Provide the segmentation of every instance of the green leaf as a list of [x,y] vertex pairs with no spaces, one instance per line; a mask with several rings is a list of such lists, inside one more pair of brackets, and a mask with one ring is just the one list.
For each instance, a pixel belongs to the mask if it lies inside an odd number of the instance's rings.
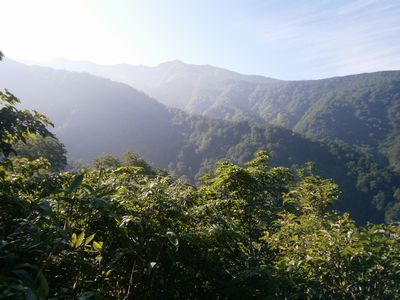
[[67,190],[66,191],[67,194],[73,193],[75,191],[81,186],[84,178],[85,173],[83,173],[75,176],[71,184]]
[[76,241],[75,248],[77,248],[81,245],[82,245],[84,238],[85,235],[83,230],[79,236],[78,236]]
[[97,251],[101,252],[103,246],[103,242],[99,241],[101,242],[98,242],[94,241],[93,244],[93,248]]
[[50,218],[54,220],[56,217],[52,209],[52,208],[47,200],[48,199],[42,199],[39,204],[38,207],[41,212],[46,215],[50,217]]
[[77,239],[77,236],[74,232],[71,236],[70,246],[74,248],[75,248],[76,243]]
[[96,233],[95,233],[91,235],[85,239],[85,245],[88,245],[93,239],[94,238]]

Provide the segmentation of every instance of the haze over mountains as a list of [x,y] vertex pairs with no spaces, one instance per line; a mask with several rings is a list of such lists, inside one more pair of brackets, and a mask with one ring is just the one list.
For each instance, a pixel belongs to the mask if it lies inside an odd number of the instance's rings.
[[379,72],[318,80],[300,81],[285,81],[251,75],[243,75],[216,67],[185,64],[180,61],[172,61],[153,67],[123,65],[103,66],[91,63],[66,60],[57,60],[50,63],[52,67],[81,72],[87,72],[131,85],[169,106],[176,107],[191,113],[235,121],[247,120],[263,124],[273,124],[291,129],[313,139],[336,139],[372,155],[376,161],[384,165],[389,165],[396,170],[400,170],[400,138],[398,133],[400,126],[400,71]]
[[[359,222],[391,220],[396,219],[400,206],[399,195],[400,175],[381,167],[365,153],[360,152],[345,144],[313,141],[293,132],[289,129],[269,125],[260,117],[257,125],[247,120],[256,121],[251,111],[247,117],[224,117],[229,119],[242,121],[235,122],[191,115],[175,109],[169,108],[127,85],[88,74],[71,72],[36,66],[30,66],[7,60],[0,67],[0,88],[7,88],[22,100],[24,106],[35,109],[48,115],[56,124],[55,133],[66,146],[70,158],[90,160],[99,155],[108,154],[119,156],[125,151],[132,151],[138,153],[158,166],[178,175],[184,175],[193,180],[204,172],[213,168],[216,161],[228,159],[232,161],[241,163],[250,159],[257,149],[269,149],[275,165],[296,166],[303,164],[307,161],[315,161],[320,174],[332,178],[339,182],[343,191],[343,197],[336,207],[344,211],[349,211]],[[194,67],[194,69],[204,69],[205,74],[201,75],[194,71],[190,81],[180,84],[192,93],[196,83],[200,94],[204,94],[201,86],[206,86],[206,79],[213,76],[224,79],[207,81],[216,83],[213,93],[219,92],[221,87],[237,91],[239,86],[248,85],[259,91],[261,86],[283,85],[282,90],[285,96],[285,83],[265,78],[252,76],[246,81],[246,76],[210,67]],[[230,97],[227,93],[225,106],[229,107],[230,100],[239,103],[246,93]],[[182,65],[184,70],[192,68],[177,61],[159,66],[160,70],[169,65]],[[175,86],[179,87],[180,74],[176,76]]]
[[[59,59],[43,65],[58,69],[62,69],[79,72],[87,72],[99,76],[109,78],[115,81],[122,82],[140,90],[157,99],[166,105],[176,107],[187,111],[191,113],[203,114],[209,106],[216,102],[218,96],[230,86],[233,86],[242,82],[247,82],[255,86],[260,83],[272,82],[277,80],[261,76],[251,75],[244,75],[224,69],[211,66],[190,65],[178,60],[163,63],[154,67],[149,67],[141,65],[135,66],[124,64],[104,66],[95,64],[87,61],[75,61],[63,59]],[[197,90],[198,95],[194,94]]]

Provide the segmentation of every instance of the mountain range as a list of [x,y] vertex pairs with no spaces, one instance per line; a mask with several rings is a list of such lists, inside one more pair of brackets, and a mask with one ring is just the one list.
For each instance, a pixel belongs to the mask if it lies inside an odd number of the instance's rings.
[[[168,107],[127,84],[86,73],[52,69],[48,67],[30,66],[6,59],[0,66],[0,88],[7,88],[20,98],[24,107],[38,110],[51,118],[56,125],[54,132],[66,146],[70,159],[81,159],[89,161],[100,155],[108,154],[119,156],[125,151],[136,152],[159,167],[167,169],[173,174],[185,177],[193,183],[203,174],[213,168],[218,160],[228,160],[239,163],[248,161],[257,149],[267,149],[272,156],[272,164],[290,167],[298,167],[309,161],[315,161],[319,174],[332,178],[341,185],[343,195],[335,208],[350,212],[361,224],[369,221],[378,222],[396,220],[400,215],[400,175],[377,160],[370,149],[365,150],[359,145],[347,143],[344,139],[310,138],[283,126],[297,128],[283,123],[278,125],[270,125],[260,109],[258,118],[251,110],[244,112],[247,104],[252,102],[246,98],[251,87],[261,95],[262,86],[265,92],[269,86],[278,96],[282,89],[281,99],[289,99],[289,90],[295,98],[290,101],[277,101],[288,108],[290,103],[298,108],[293,111],[299,112],[302,105],[296,94],[308,99],[305,95],[329,97],[312,84],[320,82],[299,82],[297,89],[289,86],[296,86],[296,82],[290,83],[257,76],[247,76],[209,66],[194,66],[190,76],[180,83],[180,78],[192,67],[177,61],[155,67],[161,70],[178,68],[174,78],[172,70],[161,76],[153,77],[154,82],[158,80],[159,90],[167,95],[167,77],[172,78],[178,95],[180,89],[185,89],[192,95],[197,88],[197,95],[207,95],[201,87],[206,87],[208,82],[215,82],[205,102],[211,103],[214,95],[225,89],[223,102],[221,94],[215,98],[215,106],[243,110],[243,115],[213,114],[211,109],[194,116],[177,108],[189,110],[186,106],[174,105],[179,108]],[[141,78],[139,69],[148,70],[143,72],[142,83],[151,84],[149,67],[137,67],[137,78]],[[395,73],[379,73],[376,85],[381,86],[380,80],[386,83],[388,74],[395,78]],[[131,66],[121,65],[112,68],[126,68],[130,70]],[[311,85],[301,93],[301,85]],[[200,96],[192,97],[192,102],[197,103]],[[182,95],[176,103],[185,103]],[[369,75],[359,75],[366,78],[373,82]],[[339,120],[340,114],[331,116]],[[359,130],[350,126],[347,130]],[[159,101],[166,102],[164,97]],[[293,115],[289,110],[286,114]],[[222,108],[215,111],[222,112]]]
[[373,156],[374,160],[385,166],[389,166],[395,170],[400,171],[400,137],[398,133],[400,128],[400,71],[391,71],[362,74],[318,80],[296,81],[286,81],[251,75],[244,75],[211,66],[202,66],[187,64],[180,61],[167,62],[154,67],[123,65],[103,66],[88,62],[81,62],[66,60],[55,60],[47,65],[57,68],[89,73],[125,83],[146,93],[166,105],[178,108],[190,113],[222,119],[237,121],[248,120],[262,125],[272,124],[291,129],[312,139],[321,140],[337,140]]

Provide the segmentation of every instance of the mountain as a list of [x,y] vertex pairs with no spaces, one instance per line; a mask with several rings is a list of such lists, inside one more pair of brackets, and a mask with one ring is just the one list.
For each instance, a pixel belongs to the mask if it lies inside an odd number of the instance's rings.
[[169,142],[169,137],[175,133],[170,130],[170,114],[163,105],[126,85],[95,77],[90,75],[53,70],[49,68],[31,67],[11,61],[6,61],[0,65],[0,85],[13,91],[23,102],[24,106],[43,112],[53,120],[56,125],[55,130],[56,135],[65,143],[70,158],[89,160],[98,155],[108,154],[119,155],[124,149],[133,149],[140,154],[146,152],[146,158],[156,163],[169,152],[155,145],[163,144],[163,148],[173,147]]
[[262,124],[269,123],[289,128],[310,138],[319,140],[334,139],[347,144],[370,155],[379,163],[400,171],[400,71],[379,72],[318,80],[300,81],[282,81],[259,76],[248,76],[209,66],[200,66],[185,64],[179,61],[168,62],[155,67],[133,66],[126,65],[102,66],[89,63],[63,60],[50,64],[55,67],[78,71],[85,71],[128,84],[141,90],[167,105],[176,107],[192,113],[229,120],[248,120]]
[[[109,65],[99,65],[85,61],[75,61],[63,59],[58,59],[44,65],[56,68],[79,72],[87,72],[95,75],[104,77],[127,84],[142,91],[169,106],[175,107],[193,113],[200,113],[205,109],[214,103],[215,99],[223,92],[231,87],[241,83],[249,84],[249,86],[254,88],[257,84],[277,81],[277,80],[260,76],[244,75],[224,69],[206,65],[201,66],[197,65],[186,64],[178,60],[163,63],[154,67],[140,66],[132,66],[127,64]],[[194,91],[199,91],[197,96]]]
[[247,121],[235,122],[191,115],[176,109],[171,109],[127,85],[84,73],[77,73],[36,66],[28,66],[9,60],[0,65],[0,88],[7,88],[23,101],[24,107],[33,108],[49,116],[56,125],[54,132],[66,146],[69,158],[90,160],[99,155],[108,154],[119,156],[125,151],[136,152],[159,167],[166,169],[177,175],[184,175],[193,181],[204,172],[213,168],[217,160],[229,160],[240,163],[248,161],[258,149],[267,149],[272,155],[274,165],[299,166],[308,161],[314,161],[321,175],[335,179],[340,185],[344,193],[336,208],[345,211],[349,211],[359,222],[393,220],[400,216],[400,188],[400,177],[397,173],[381,168],[367,157],[343,144],[331,142],[322,143],[310,140],[288,129],[271,125],[261,126]]

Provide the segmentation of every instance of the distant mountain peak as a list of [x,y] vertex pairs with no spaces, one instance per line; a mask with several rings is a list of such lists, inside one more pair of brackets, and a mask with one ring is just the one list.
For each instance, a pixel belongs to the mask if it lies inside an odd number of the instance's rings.
[[187,65],[184,62],[178,59],[174,59],[176,60],[173,60],[161,63],[157,65],[159,67],[163,66],[176,65]]

